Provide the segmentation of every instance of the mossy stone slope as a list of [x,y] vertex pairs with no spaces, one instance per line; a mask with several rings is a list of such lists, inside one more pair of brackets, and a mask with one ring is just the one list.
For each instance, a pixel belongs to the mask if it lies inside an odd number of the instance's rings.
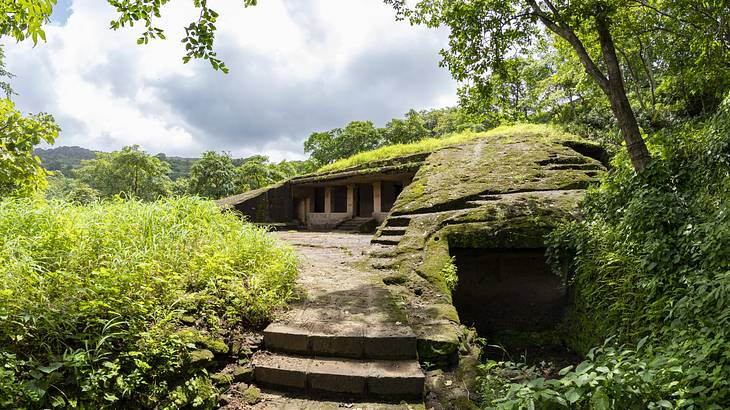
[[595,182],[604,170],[600,147],[568,134],[556,133],[553,128],[531,128],[526,132],[505,130],[504,134],[490,135],[465,144],[438,149],[426,159],[411,184],[404,189],[384,223],[376,234],[376,239],[392,228],[404,231],[394,246],[375,246],[371,251],[372,264],[387,271],[395,271],[409,279],[406,283],[391,286],[391,290],[402,300],[413,329],[419,338],[419,352],[421,360],[437,364],[453,363],[458,357],[459,339],[463,333],[455,309],[451,304],[451,288],[454,281],[447,276],[451,262],[449,248],[538,248],[544,246],[544,238],[561,220],[579,217],[577,208],[586,187]]
[[598,160],[584,155],[569,147],[573,141],[589,144],[569,135],[548,136],[537,133],[530,133],[519,136],[501,135],[483,138],[471,143],[442,149],[434,152],[420,169],[411,185],[406,188],[395,205],[393,215],[408,214],[441,210],[453,210],[468,201],[483,195],[530,191],[581,189],[587,187],[604,167]]

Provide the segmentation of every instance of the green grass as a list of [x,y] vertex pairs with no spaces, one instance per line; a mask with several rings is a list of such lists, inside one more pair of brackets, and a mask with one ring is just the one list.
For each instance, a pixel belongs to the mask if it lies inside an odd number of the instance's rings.
[[546,139],[568,139],[575,140],[579,138],[569,134],[554,126],[538,124],[518,124],[507,126],[501,126],[486,132],[480,132],[466,131],[449,135],[442,138],[429,138],[413,143],[392,145],[361,153],[352,156],[321,167],[317,172],[331,172],[349,168],[376,161],[381,161],[419,153],[431,152],[443,147],[467,143],[480,138],[511,137],[521,137],[528,136]]
[[177,408],[195,405],[209,408],[217,406],[217,391],[208,376],[216,363],[194,363],[195,352],[205,348],[216,354],[216,360],[223,361],[235,336],[248,329],[262,327],[275,309],[290,300],[297,262],[292,250],[274,239],[265,230],[245,223],[231,213],[223,213],[211,202],[182,197],[147,204],[135,201],[99,203],[88,206],[26,200],[0,200],[0,391],[0,407],[33,408],[66,407],[89,408]]

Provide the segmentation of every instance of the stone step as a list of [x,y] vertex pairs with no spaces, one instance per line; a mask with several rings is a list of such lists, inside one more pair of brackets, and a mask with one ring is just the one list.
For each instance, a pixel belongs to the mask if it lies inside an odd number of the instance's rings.
[[353,231],[357,229],[362,225],[370,221],[373,218],[361,217],[357,217],[359,218],[354,218],[343,222],[336,226],[335,230],[342,231]]
[[370,325],[365,323],[345,322],[313,323],[301,325],[284,324],[274,322],[264,330],[264,342],[267,350],[278,352],[283,352],[314,356],[329,356],[362,359],[415,359],[417,355],[417,338],[408,326],[396,325]]
[[401,238],[402,240],[402,236],[379,236],[381,237],[372,238],[371,243],[375,244],[390,245],[397,245],[400,241]]
[[410,224],[411,218],[407,216],[390,216],[386,221],[386,226],[393,227],[406,227]]
[[402,236],[406,233],[406,228],[404,227],[386,227],[381,230],[380,235],[383,236]]
[[371,246],[367,252],[371,257],[376,258],[394,258],[394,253],[395,245],[375,244],[371,242]]
[[288,354],[275,354],[267,352],[260,352],[253,357],[254,377],[258,384],[292,389],[347,394],[379,396],[423,397],[425,376],[417,360],[371,361],[348,359],[313,357],[305,357]]

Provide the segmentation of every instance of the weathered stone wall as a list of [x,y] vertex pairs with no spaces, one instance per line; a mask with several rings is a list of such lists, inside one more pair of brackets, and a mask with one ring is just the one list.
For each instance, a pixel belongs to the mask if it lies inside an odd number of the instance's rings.
[[247,199],[232,206],[235,210],[246,216],[249,221],[257,223],[286,223],[291,222],[294,218],[292,188],[290,183],[286,182],[261,189],[251,193]]

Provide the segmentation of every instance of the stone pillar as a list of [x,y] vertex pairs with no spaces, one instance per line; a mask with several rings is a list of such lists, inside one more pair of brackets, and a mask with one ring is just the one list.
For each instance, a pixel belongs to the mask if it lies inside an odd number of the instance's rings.
[[381,185],[382,187],[381,181],[377,181],[372,184],[373,186],[373,212],[376,213],[380,213],[382,212],[381,207],[382,200],[381,199]]
[[350,216],[354,216],[355,204],[354,202],[355,200],[354,196],[355,192],[355,186],[351,184],[347,186],[347,214]]
[[332,190],[330,186],[327,186],[324,188],[325,190],[324,207],[324,213],[327,214],[331,214],[332,212],[332,197],[331,192]]

